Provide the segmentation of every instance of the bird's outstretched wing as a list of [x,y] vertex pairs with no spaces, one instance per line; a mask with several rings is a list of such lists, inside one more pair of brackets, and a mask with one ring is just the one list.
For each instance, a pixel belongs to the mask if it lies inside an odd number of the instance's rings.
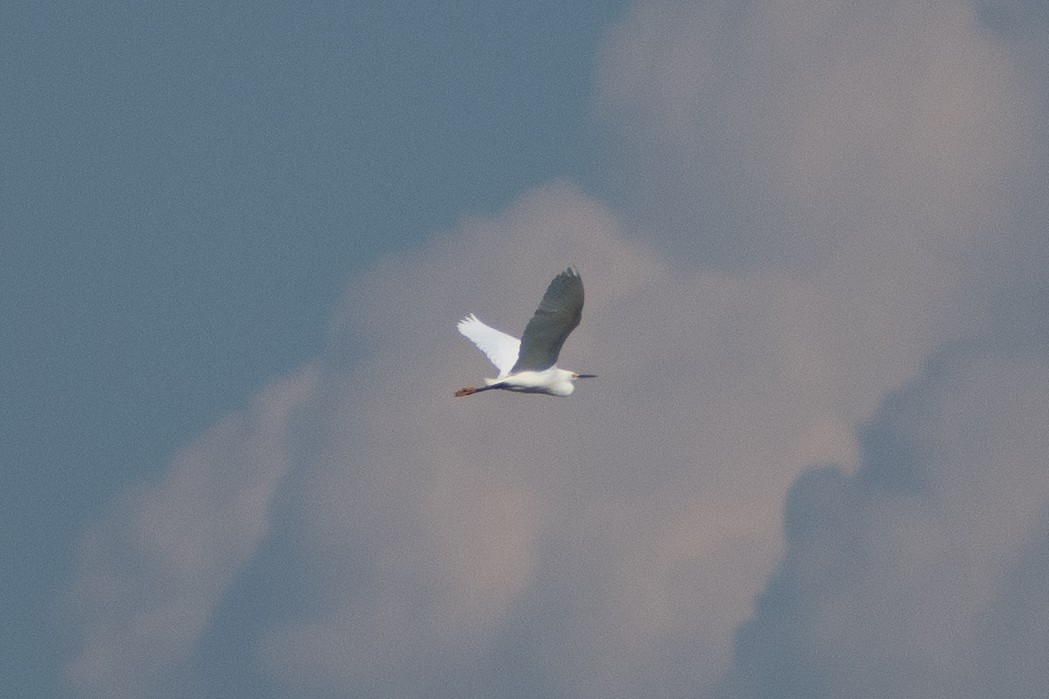
[[554,365],[564,342],[573,329],[579,325],[584,301],[583,283],[577,271],[570,266],[550,283],[538,308],[526,327],[521,342],[519,355],[510,373],[527,370],[542,371]]
[[505,333],[486,325],[473,314],[461,319],[458,325],[458,330],[484,352],[499,371],[499,378],[506,377],[517,360],[521,341]]

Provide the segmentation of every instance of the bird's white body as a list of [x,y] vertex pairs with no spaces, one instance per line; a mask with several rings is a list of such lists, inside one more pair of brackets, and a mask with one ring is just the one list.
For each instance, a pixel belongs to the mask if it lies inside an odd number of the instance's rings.
[[496,379],[485,379],[485,387],[460,389],[455,395],[464,396],[490,389],[500,389],[518,392],[537,393],[564,397],[573,393],[575,380],[592,376],[560,369],[555,363],[562,345],[568,334],[580,323],[583,300],[582,280],[574,269],[570,268],[553,279],[538,309],[528,324],[521,340],[488,326],[472,314],[462,319],[458,325],[458,330],[484,352],[500,372]]
[[531,393],[542,393],[562,397],[572,394],[574,390],[573,379],[580,378],[578,374],[554,366],[541,371],[522,371],[502,378],[490,379],[484,379],[486,386],[503,388],[513,391]]

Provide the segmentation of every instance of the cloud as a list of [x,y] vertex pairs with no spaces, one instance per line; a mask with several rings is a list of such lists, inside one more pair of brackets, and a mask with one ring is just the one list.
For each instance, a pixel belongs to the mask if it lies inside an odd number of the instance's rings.
[[[835,689],[834,659],[874,673],[864,658],[898,640],[885,623],[856,627],[872,598],[892,621],[910,612],[949,634],[957,645],[938,652],[923,627],[904,628],[902,642],[919,659],[894,676],[904,687],[949,678],[964,657],[1007,673],[1017,657],[972,645],[965,631],[973,609],[988,609],[987,632],[1009,649],[1041,635],[1009,621],[1043,613],[1030,581],[1044,568],[1045,548],[1035,536],[1041,482],[1021,464],[1040,445],[1037,435],[1012,435],[1015,424],[1032,426],[1044,377],[1038,353],[1049,332],[1035,327],[1032,357],[1008,359],[1006,352],[1043,312],[1036,231],[1046,219],[1025,177],[1045,166],[1037,149],[1039,109],[1026,64],[958,4],[852,6],[811,3],[640,3],[608,34],[598,71],[597,111],[628,149],[618,173],[632,193],[614,207],[564,181],[532,189],[496,215],[470,218],[418,249],[383,259],[352,281],[333,315],[326,352],[296,376],[265,391],[248,412],[216,427],[174,460],[162,482],[128,491],[84,538],[67,607],[80,641],[67,675],[80,693],[155,694],[209,630],[259,648],[254,668],[277,695],[694,695],[714,685],[726,693],[760,693],[766,681],[816,678]],[[487,394],[455,400],[451,392],[491,369],[453,327],[469,311],[502,330],[520,332],[550,278],[570,263],[580,267],[588,291],[583,323],[566,344],[561,364],[600,375],[567,399]],[[280,580],[267,594],[274,602],[248,639],[235,619],[215,619],[237,576]],[[942,350],[967,337],[997,338],[983,354]],[[933,580],[964,601],[932,600]],[[984,463],[1004,464],[1008,476],[996,482]],[[1018,496],[1028,509],[993,517]],[[873,570],[872,562],[891,567],[899,580]],[[878,534],[877,551],[855,546]],[[253,559],[268,532],[271,551]],[[781,512],[787,492],[785,559]]]
[[862,429],[863,466],[852,477],[835,468],[814,469],[798,479],[789,493],[785,515],[787,553],[759,600],[756,615],[738,630],[736,668],[725,684],[724,696],[879,696],[1034,696],[1048,681],[1044,660],[1043,634],[1036,621],[1049,615],[1049,599],[1032,580],[1045,570],[1049,533],[1049,436],[1043,426],[1049,413],[1049,361],[1038,355],[1009,356],[969,344],[937,354],[919,378],[884,401],[876,417]]
[[288,466],[287,440],[296,410],[306,402],[314,390],[315,370],[308,366],[287,379],[275,383],[255,398],[247,411],[227,417],[176,456],[161,482],[131,488],[113,503],[104,517],[84,535],[77,552],[77,573],[62,601],[77,636],[77,652],[65,668],[69,685],[84,695],[143,696],[188,656],[223,594],[269,530],[268,510],[275,491]]
[[[345,368],[336,354],[325,362],[321,449],[301,473],[310,486],[299,500],[311,566],[293,587],[308,595],[306,613],[276,622],[264,642],[266,661],[284,685],[297,692],[458,695],[550,686],[552,691],[599,697],[624,686],[642,693],[686,693],[714,680],[730,661],[730,638],[778,553],[778,503],[793,477],[813,461],[854,460],[858,451],[850,426],[874,410],[877,394],[905,379],[945,326],[931,320],[908,335],[911,319],[895,308],[866,345],[853,341],[849,302],[835,297],[838,286],[774,275],[694,274],[677,268],[648,246],[635,242],[604,206],[565,183],[528,193],[497,218],[471,220],[416,253],[387,260],[349,289],[333,327],[333,347],[372,345],[375,355],[360,365]],[[546,282],[569,261],[581,267],[589,296],[583,322],[566,347],[564,363],[602,376],[568,401],[542,403],[512,395],[454,401],[449,391],[488,370],[486,360],[454,332],[454,320],[471,310],[495,326],[515,331],[527,320]],[[507,250],[535,264],[501,266]],[[871,361],[879,353],[896,361]]]
[[1015,53],[1006,50],[978,25],[975,11],[965,3],[941,2],[922,4],[888,1],[857,6],[828,3],[640,2],[607,36],[598,73],[598,114],[623,143],[631,174],[622,193],[637,208],[660,244],[700,265],[728,268],[776,265],[809,274],[861,241],[881,253],[871,261],[886,267],[912,254],[938,256],[961,267],[970,262],[974,240],[1008,219],[1013,196],[1030,164],[1034,134],[1041,131],[1043,100],[1028,82]]

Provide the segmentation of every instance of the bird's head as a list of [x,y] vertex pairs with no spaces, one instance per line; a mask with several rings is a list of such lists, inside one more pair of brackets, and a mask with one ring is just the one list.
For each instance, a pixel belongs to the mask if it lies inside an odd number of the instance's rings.
[[574,382],[581,378],[592,378],[596,375],[588,374],[582,374],[561,369],[557,369],[557,380],[551,383],[548,392],[555,395],[564,397],[570,395],[575,391]]

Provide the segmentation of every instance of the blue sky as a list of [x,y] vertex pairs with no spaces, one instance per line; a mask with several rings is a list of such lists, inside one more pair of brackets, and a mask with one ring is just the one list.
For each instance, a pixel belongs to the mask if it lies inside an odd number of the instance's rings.
[[128,482],[157,476],[174,450],[223,414],[239,407],[267,381],[319,352],[333,304],[346,279],[381,254],[416,244],[472,212],[492,210],[535,182],[579,171],[593,145],[587,117],[594,49],[603,27],[620,11],[616,2],[585,9],[461,3],[453,9],[357,2],[324,4],[309,11],[272,2],[239,7],[144,6],[134,3],[13,3],[3,8],[4,175],[3,193],[5,368],[5,524],[14,565],[6,573],[16,624],[7,624],[4,656],[23,687],[43,686],[55,667],[43,621],[68,566],[75,535]]
[[[1046,569],[1049,337],[1046,316],[1049,18],[1037,3],[884,3],[832,9],[822,4],[629,2],[561,5],[330,3],[305,10],[267,3],[241,7],[21,4],[0,10],[2,280],[5,573],[2,685],[23,696],[487,696],[609,696],[877,696],[952,688],[952,696],[1029,695],[1049,679],[1031,648],[1045,648],[1049,609],[1036,581]],[[453,327],[468,312],[512,333],[522,328],[550,278],[570,263],[581,268],[588,292],[584,322],[565,346],[564,364],[601,376],[565,400],[487,394],[456,402],[450,393],[489,369]]]

